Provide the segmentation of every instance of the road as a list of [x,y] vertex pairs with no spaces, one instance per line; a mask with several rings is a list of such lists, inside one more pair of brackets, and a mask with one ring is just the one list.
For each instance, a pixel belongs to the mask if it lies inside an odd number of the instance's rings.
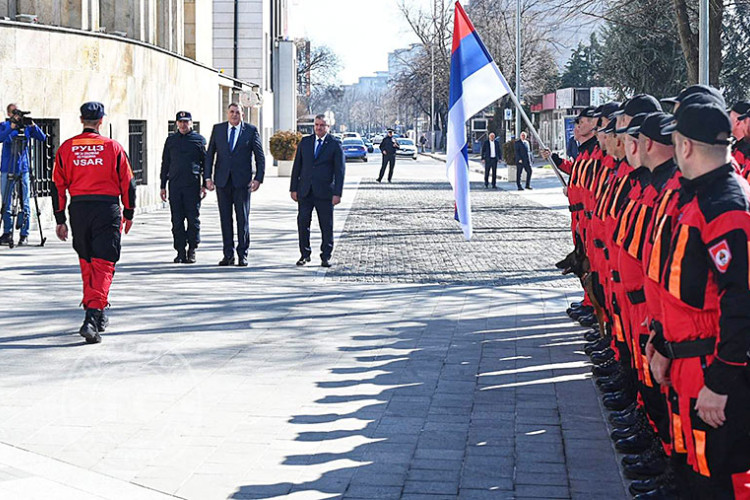
[[380,163],[348,163],[343,203],[336,210],[336,246],[331,270],[313,265],[297,268],[295,206],[288,197],[288,180],[270,176],[252,199],[250,267],[220,268],[221,247],[215,198],[209,197],[202,206],[202,241],[196,265],[173,264],[168,209],[138,215],[124,246],[111,294],[111,324],[99,345],[88,346],[76,333],[82,317],[77,259],[69,244],[51,240],[46,247],[0,248],[0,279],[4,284],[0,339],[0,498],[110,499],[373,498],[428,499],[457,498],[627,498],[582,347],[581,332],[562,311],[578,294],[575,282],[552,271],[551,265],[569,247],[567,221],[555,181],[539,168],[535,192],[484,190],[480,176],[472,173],[475,237],[466,243],[452,217],[452,202],[441,161],[398,160],[393,184],[374,182]]

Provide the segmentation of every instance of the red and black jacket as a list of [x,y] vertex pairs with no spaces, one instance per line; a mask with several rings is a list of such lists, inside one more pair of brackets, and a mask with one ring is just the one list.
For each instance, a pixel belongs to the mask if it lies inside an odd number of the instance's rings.
[[750,180],[750,140],[743,138],[743,139],[735,143],[732,148],[732,155],[738,166],[740,173],[746,180]]
[[101,135],[92,129],[84,129],[83,133],[65,141],[59,148],[56,155],[53,173],[52,199],[55,217],[58,224],[66,223],[65,209],[67,204],[67,191],[71,196],[71,202],[82,201],[106,201],[118,204],[122,200],[123,208],[123,217],[130,220],[134,215],[136,192],[136,185],[128,158],[122,146],[117,142]]

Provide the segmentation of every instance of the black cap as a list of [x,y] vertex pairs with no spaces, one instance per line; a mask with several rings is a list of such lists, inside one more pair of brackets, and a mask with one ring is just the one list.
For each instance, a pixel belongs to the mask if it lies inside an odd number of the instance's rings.
[[387,132],[394,132],[394,129],[390,128],[389,129],[388,127]]
[[101,119],[106,114],[104,111],[104,104],[97,102],[86,102],[81,106],[80,110],[81,114],[81,118],[85,120],[90,121]]
[[606,134],[611,133],[615,133],[616,127],[616,121],[614,120],[610,120],[610,121],[607,126],[606,126],[600,130],[602,132]]
[[638,131],[640,126],[644,119],[647,115],[647,113],[639,113],[632,118],[628,126],[620,129],[616,129],[616,134],[624,134],[626,133],[634,137],[638,137]]
[[615,116],[619,116],[624,114],[633,117],[641,113],[649,113],[663,110],[659,102],[653,96],[646,94],[639,94],[629,99],[616,111],[611,115]]
[[175,120],[178,121],[191,121],[192,119],[191,113],[187,111],[181,111],[176,114],[176,116]]
[[692,104],[685,106],[682,102],[674,119],[662,129],[662,134],[669,133],[676,131],[688,138],[706,144],[718,144],[729,145],[730,141],[726,139],[716,139],[720,134],[725,133],[729,136],[732,130],[731,121],[724,108],[714,103]]
[[618,110],[621,104],[620,102],[615,101],[611,101],[596,108],[594,116],[601,117],[609,118],[611,114]]
[[699,94],[704,95],[718,103],[723,107],[726,106],[724,98],[719,90],[711,86],[700,84],[692,85],[682,90],[677,96],[668,98],[661,99],[661,102],[673,104],[681,104],[689,96]]
[[665,145],[672,145],[671,134],[662,132],[663,127],[672,122],[674,119],[673,115],[661,112],[647,114],[638,128],[638,133],[643,135],[648,138]]
[[733,105],[729,111],[733,111],[741,115],[737,118],[742,119],[747,118],[750,113],[750,103],[746,101],[739,101]]
[[581,118],[594,118],[598,116],[594,114],[596,108],[592,107],[588,106],[590,107],[583,108],[579,113],[577,117],[578,121]]

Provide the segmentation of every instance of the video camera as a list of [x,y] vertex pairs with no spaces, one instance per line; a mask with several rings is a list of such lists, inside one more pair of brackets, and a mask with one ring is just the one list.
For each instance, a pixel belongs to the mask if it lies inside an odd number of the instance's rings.
[[14,109],[10,118],[11,122],[16,124],[17,128],[22,128],[33,124],[33,120],[29,117],[30,111],[23,111],[19,109]]

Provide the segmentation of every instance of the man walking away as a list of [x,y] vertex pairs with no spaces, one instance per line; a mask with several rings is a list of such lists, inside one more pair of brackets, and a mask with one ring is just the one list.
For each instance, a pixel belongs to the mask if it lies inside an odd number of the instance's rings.
[[[86,312],[85,319],[78,333],[90,344],[101,342],[101,334],[109,323],[104,310],[108,305],[108,295],[115,271],[115,264],[120,258],[122,226],[127,235],[131,227],[135,208],[136,185],[128,158],[122,146],[115,141],[99,134],[104,114],[104,105],[98,102],[87,102],[81,106],[81,121],[84,128],[82,133],[64,142],[57,151],[53,173],[52,199],[55,218],[57,223],[56,234],[60,240],[67,241],[68,235],[65,211],[68,191],[71,197],[69,210],[74,249],[78,253],[83,283],[83,306]],[[124,206],[121,214],[120,199]]]
[[[233,211],[237,216],[237,266],[248,266],[250,195],[259,188],[264,179],[265,165],[265,158],[259,133],[256,127],[242,121],[243,115],[241,107],[235,102],[228,106],[228,121],[214,125],[209,142],[204,169],[204,177],[206,188],[210,190],[217,189],[217,194],[223,243],[223,259],[219,262],[220,266],[234,265],[234,252]],[[253,157],[255,162],[255,171],[253,179]]]
[[383,156],[381,169],[376,182],[381,182],[387,166],[389,166],[388,177],[388,182],[391,182],[395,165],[396,157],[396,150],[400,148],[398,143],[393,136],[393,129],[388,129],[388,134],[382,141],[380,145],[380,149]]
[[[196,263],[196,249],[200,241],[200,229],[199,214],[202,196],[205,196],[205,188],[202,187],[203,169],[206,153],[206,141],[204,137],[193,130],[191,113],[187,111],[179,111],[176,117],[178,131],[169,135],[165,142],[162,159],[161,176],[161,189],[160,193],[162,201],[167,201],[167,184],[169,184],[169,199],[172,218],[172,229],[174,245],[178,255],[174,258],[174,263]],[[187,219],[187,230],[184,228]]]
[[491,170],[492,176],[492,188],[496,190],[497,165],[500,152],[500,146],[499,142],[495,137],[495,133],[490,133],[488,140],[485,141],[482,147],[481,156],[484,161],[485,170],[484,171],[484,182],[485,188],[489,188],[489,175]]
[[516,175],[517,187],[519,191],[524,189],[521,185],[521,178],[522,170],[526,170],[526,189],[532,189],[530,185],[530,180],[532,172],[531,167],[531,151],[529,142],[526,140],[527,136],[526,132],[521,132],[520,137],[515,143],[514,148],[517,167]]
[[292,170],[290,188],[291,198],[298,203],[298,229],[299,245],[301,256],[295,265],[302,266],[311,261],[310,228],[313,208],[317,213],[322,236],[321,251],[321,267],[330,267],[330,261],[333,249],[333,207],[341,202],[345,171],[345,159],[340,142],[328,134],[329,127],[325,115],[320,114],[315,117],[314,124],[315,133],[302,139],[297,148]]

